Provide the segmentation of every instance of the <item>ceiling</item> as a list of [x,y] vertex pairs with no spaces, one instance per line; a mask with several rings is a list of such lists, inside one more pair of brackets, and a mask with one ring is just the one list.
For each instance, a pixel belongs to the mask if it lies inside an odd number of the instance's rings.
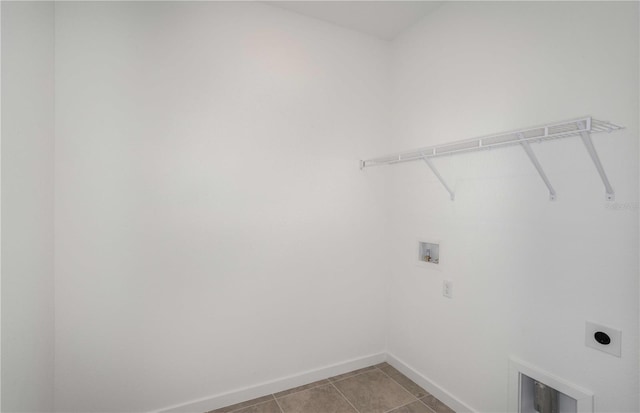
[[404,30],[441,5],[443,1],[267,1],[272,5],[308,16],[326,21],[340,26],[362,32],[384,40],[391,40]]

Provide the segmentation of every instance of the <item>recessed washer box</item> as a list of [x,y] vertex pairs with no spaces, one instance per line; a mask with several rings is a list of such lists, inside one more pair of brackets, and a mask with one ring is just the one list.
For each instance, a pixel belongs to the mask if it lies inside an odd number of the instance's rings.
[[536,366],[513,357],[509,358],[509,386],[508,411],[516,413],[536,413],[540,411],[563,413],[594,413],[594,393],[574,383],[570,382]]
[[440,241],[431,240],[419,239],[417,243],[417,261],[419,265],[427,267],[436,268],[440,266]]
[[610,327],[605,326],[592,322],[587,321],[585,331],[585,345],[592,348],[608,353],[617,357],[621,357],[621,331]]

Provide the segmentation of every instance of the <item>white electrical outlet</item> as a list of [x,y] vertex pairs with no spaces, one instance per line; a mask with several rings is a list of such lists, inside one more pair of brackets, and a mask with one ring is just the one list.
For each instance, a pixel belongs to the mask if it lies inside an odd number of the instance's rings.
[[605,352],[618,357],[621,357],[621,331],[610,327],[609,327],[586,321],[585,338],[585,342],[586,346]]
[[446,280],[444,280],[443,283],[442,295],[448,298],[452,298],[453,286],[453,285],[452,281]]

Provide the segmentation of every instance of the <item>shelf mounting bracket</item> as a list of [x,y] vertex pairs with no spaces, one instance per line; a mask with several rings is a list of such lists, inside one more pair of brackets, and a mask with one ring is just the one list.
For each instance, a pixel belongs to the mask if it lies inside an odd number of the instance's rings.
[[[524,141],[519,143],[524,150],[537,171],[543,181],[547,187],[549,191],[549,200],[555,201],[557,197],[555,189],[554,189],[531,147],[528,141]],[[518,139],[524,139],[524,135],[520,133],[518,135]]]
[[615,201],[615,193],[608,179],[592,141],[590,131],[592,126],[586,123],[590,122],[590,117],[587,122],[581,121],[576,124],[581,131],[580,134],[583,142],[604,184],[606,192],[605,199],[608,201]]
[[445,188],[450,195],[450,199],[453,201],[455,198],[455,194],[447,184],[442,177],[429,158],[425,157],[423,159],[424,161]]

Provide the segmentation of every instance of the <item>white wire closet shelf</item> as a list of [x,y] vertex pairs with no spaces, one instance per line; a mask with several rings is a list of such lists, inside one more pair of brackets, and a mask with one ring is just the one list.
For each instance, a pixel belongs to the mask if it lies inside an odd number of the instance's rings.
[[591,140],[591,133],[611,132],[625,128],[610,122],[598,120],[590,116],[517,130],[443,144],[426,147],[382,157],[360,161],[360,169],[376,166],[395,164],[422,160],[426,163],[449,193],[453,201],[455,197],[455,193],[446,183],[431,161],[433,158],[496,148],[519,145],[523,148],[548,189],[550,200],[556,200],[556,193],[531,147],[531,143],[541,142],[570,137],[580,137],[584,144],[604,184],[606,193],[606,200],[612,201],[616,198],[614,192]]

